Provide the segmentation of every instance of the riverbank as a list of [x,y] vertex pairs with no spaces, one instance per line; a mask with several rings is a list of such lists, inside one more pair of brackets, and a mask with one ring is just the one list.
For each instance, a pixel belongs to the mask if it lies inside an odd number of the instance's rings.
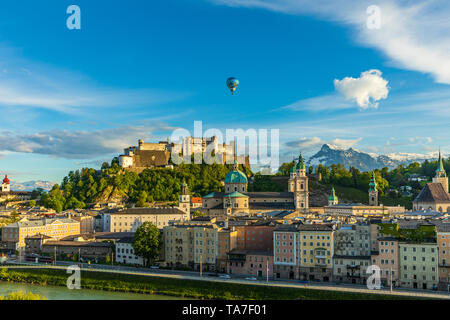
[[[231,300],[235,299],[250,300],[373,300],[396,299],[408,299],[408,297],[392,296],[388,295],[316,290],[300,288],[287,288],[219,282],[214,282],[194,280],[176,279],[157,277],[89,271],[81,271],[81,289],[89,289],[146,294],[152,294],[198,299],[212,299]],[[28,269],[24,270],[0,268],[0,280],[5,281],[37,284],[42,286],[51,285],[65,287],[68,276],[65,270],[47,269]]]

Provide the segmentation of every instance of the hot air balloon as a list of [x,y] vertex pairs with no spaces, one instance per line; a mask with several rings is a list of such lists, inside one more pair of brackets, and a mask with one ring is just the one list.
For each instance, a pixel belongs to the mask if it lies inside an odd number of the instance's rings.
[[239,80],[233,77],[231,77],[227,79],[226,84],[229,89],[233,95],[234,92],[237,88],[239,84]]

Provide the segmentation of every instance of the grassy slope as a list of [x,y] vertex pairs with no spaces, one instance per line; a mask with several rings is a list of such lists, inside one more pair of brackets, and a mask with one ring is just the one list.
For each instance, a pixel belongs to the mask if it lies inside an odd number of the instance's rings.
[[[406,299],[402,297],[374,294],[367,294],[329,291],[321,290],[271,287],[228,283],[185,280],[143,276],[139,276],[86,271],[81,274],[81,282],[82,288],[114,291],[131,292],[150,294],[160,294],[201,299],[227,299],[286,300],[322,300],[389,299]],[[9,281],[33,283],[33,284],[66,286],[67,276],[64,270],[9,270],[2,268],[0,272],[0,280]]]

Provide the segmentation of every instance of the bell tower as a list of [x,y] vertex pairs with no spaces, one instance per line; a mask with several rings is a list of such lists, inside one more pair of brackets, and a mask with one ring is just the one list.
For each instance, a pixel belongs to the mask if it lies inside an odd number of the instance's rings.
[[439,151],[438,167],[437,168],[435,177],[433,179],[433,183],[441,183],[443,186],[446,192],[449,193],[448,178],[446,174],[445,167],[444,169],[443,161],[440,150]]
[[179,197],[179,209],[189,214],[190,212],[190,195],[188,186],[184,180],[183,179],[183,183],[181,185],[181,191]]
[[8,192],[12,191],[10,189],[10,180],[9,180],[7,175],[5,175],[5,177],[3,181],[1,191],[4,192]]
[[294,193],[294,201],[295,209],[305,211],[309,208],[309,199],[308,182],[308,178],[306,174],[306,167],[304,163],[301,154],[295,167],[295,169],[291,168],[290,174],[290,178],[288,182],[288,191]]
[[372,206],[378,206],[378,194],[376,181],[374,172],[372,172],[370,184],[369,182],[369,192],[368,190],[369,196],[369,205]]
[[333,206],[338,204],[338,197],[336,196],[334,187],[332,187],[330,196],[328,200],[328,206]]

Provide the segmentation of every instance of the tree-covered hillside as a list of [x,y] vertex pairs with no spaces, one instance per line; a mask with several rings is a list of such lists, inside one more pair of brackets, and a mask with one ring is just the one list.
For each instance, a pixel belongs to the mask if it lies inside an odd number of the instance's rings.
[[[49,193],[41,192],[41,204],[58,212],[67,209],[84,208],[93,203],[115,201],[133,202],[140,206],[146,206],[148,202],[158,201],[177,202],[181,182],[186,181],[193,196],[202,196],[214,191],[223,191],[222,182],[233,165],[180,164],[173,169],[147,169],[139,174],[121,169],[115,158],[111,164],[103,163],[101,171],[90,168],[69,172],[60,185],[55,185]],[[253,175],[251,171],[241,166],[240,170],[245,171],[248,176]]]
[[[58,212],[66,209],[83,208],[98,202],[115,202],[119,201],[136,203],[137,206],[146,206],[150,202],[158,201],[173,202],[177,201],[181,182],[185,180],[193,196],[203,196],[214,191],[223,191],[222,182],[228,172],[232,169],[232,165],[181,164],[171,169],[148,169],[139,174],[121,169],[116,158],[110,164],[104,163],[100,171],[90,168],[69,172],[60,185],[55,185],[51,191],[47,193],[42,191],[33,193],[34,195],[41,194],[41,204]],[[435,174],[437,162],[426,161],[422,164],[414,163],[407,166],[400,166],[392,170],[385,168],[375,171],[375,175],[380,198],[386,205],[409,204],[423,186],[423,183],[407,180],[413,174],[423,175],[431,179]],[[346,169],[342,164],[328,166],[320,165],[316,168],[308,167],[308,174],[321,174],[322,179],[319,183],[327,187],[335,186],[338,194],[341,193],[347,199],[364,202],[368,188],[371,172],[361,172],[355,168]],[[248,191],[286,191],[287,183],[282,184],[273,177],[259,174],[254,175],[249,169],[239,166],[251,179],[248,187]],[[276,176],[281,179],[285,176],[289,176],[289,171],[295,162],[282,164]],[[406,185],[411,186],[413,190],[411,195],[405,197],[398,191],[400,187]],[[445,170],[450,171],[450,160],[445,160],[444,164]]]

